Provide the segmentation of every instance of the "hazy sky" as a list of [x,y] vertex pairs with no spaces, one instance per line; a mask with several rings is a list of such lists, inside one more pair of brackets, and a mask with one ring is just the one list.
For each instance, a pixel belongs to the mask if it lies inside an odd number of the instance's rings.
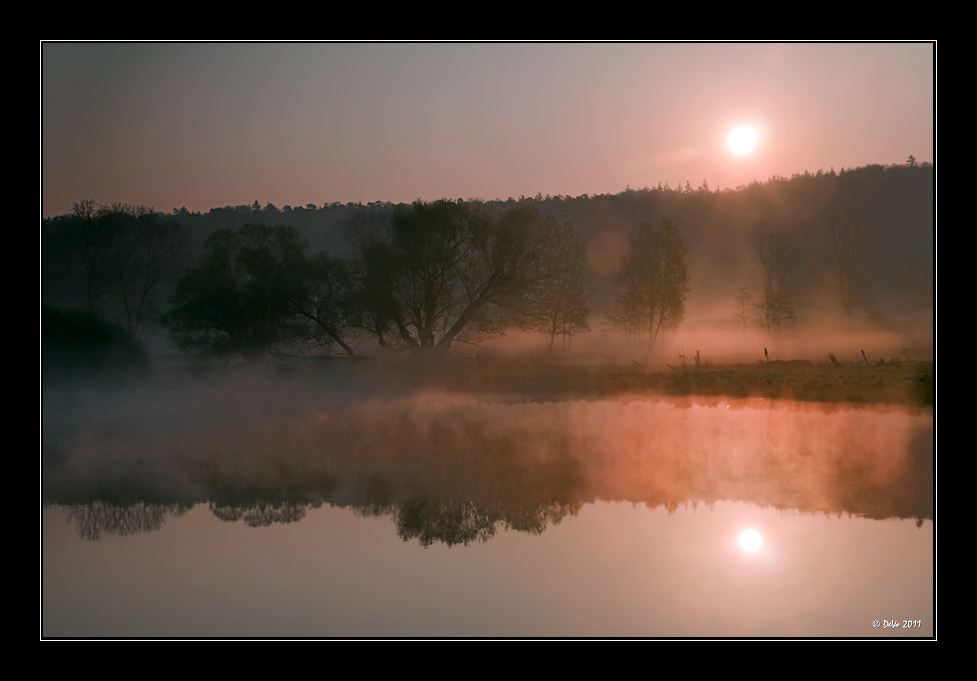
[[[920,44],[348,44],[41,43],[43,215],[65,213],[79,199],[143,204],[165,211],[184,206],[193,211],[254,202],[288,205],[474,197],[489,199],[525,195],[606,193],[667,183],[730,187],[775,176],[822,169],[903,162],[911,153],[920,161],[933,161],[934,118],[933,45]],[[754,126],[761,136],[754,153],[735,157],[724,144],[729,130],[742,123]]]

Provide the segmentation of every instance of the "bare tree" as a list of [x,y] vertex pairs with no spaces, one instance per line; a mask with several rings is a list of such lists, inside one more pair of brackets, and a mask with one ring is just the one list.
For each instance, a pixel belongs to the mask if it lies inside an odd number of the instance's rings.
[[759,257],[763,267],[765,276],[762,297],[755,305],[757,316],[761,324],[769,332],[777,332],[794,318],[793,302],[786,289],[786,282],[791,273],[795,270],[799,262],[792,239],[788,234],[775,233],[762,236],[759,243]]
[[95,201],[85,200],[74,204],[72,212],[58,224],[59,231],[54,238],[54,249],[61,271],[80,280],[85,292],[88,312],[94,312],[96,304],[113,286],[116,281],[117,264],[112,251],[116,239],[115,224],[102,219],[102,209]]
[[852,218],[840,223],[832,218],[823,239],[827,252],[827,270],[819,275],[819,282],[833,293],[850,319],[856,297],[863,285],[865,279],[872,269],[873,261],[879,250],[880,243],[866,235],[863,223]]
[[753,319],[754,303],[752,295],[749,289],[744,287],[739,289],[735,296],[735,317],[741,322],[744,335],[748,324]]
[[142,326],[148,309],[152,304],[152,296],[163,280],[175,276],[184,264],[183,259],[190,247],[190,239],[187,230],[174,220],[166,218],[148,209],[124,206],[115,206],[103,218],[115,223],[113,253],[115,261],[116,289],[123,305],[129,331],[136,332]]
[[56,221],[57,233],[54,238],[54,251],[63,272],[81,281],[84,288],[88,311],[94,313],[97,303],[104,297],[118,298],[125,313],[128,330],[134,333],[141,326],[152,303],[152,296],[164,280],[175,276],[183,264],[182,259],[189,247],[189,236],[185,228],[174,220],[160,215],[149,208],[120,203],[101,205],[90,199],[75,204],[72,213]]

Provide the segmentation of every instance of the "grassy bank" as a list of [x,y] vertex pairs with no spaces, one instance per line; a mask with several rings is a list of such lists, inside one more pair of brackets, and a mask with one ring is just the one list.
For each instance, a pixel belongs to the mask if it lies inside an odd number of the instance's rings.
[[934,402],[934,368],[932,362],[834,365],[797,361],[697,367],[689,366],[657,371],[635,364],[628,366],[583,366],[519,363],[449,362],[420,366],[408,362],[398,363],[397,368],[385,367],[382,373],[401,386],[426,387],[477,393],[514,394],[536,399],[589,398],[631,393],[643,393],[668,396],[725,396],[733,398],[755,397],[836,403],[863,403],[932,406]]

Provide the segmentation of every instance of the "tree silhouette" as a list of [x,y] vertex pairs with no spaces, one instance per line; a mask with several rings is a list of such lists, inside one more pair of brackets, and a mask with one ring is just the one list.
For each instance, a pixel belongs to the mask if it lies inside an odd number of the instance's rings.
[[117,282],[116,265],[113,247],[117,236],[116,231],[117,225],[112,221],[104,219],[104,211],[100,205],[91,199],[75,203],[71,213],[57,225],[61,229],[54,240],[54,250],[62,271],[80,280],[84,288],[88,312],[93,313],[99,300]]
[[687,249],[676,226],[664,216],[658,228],[649,222],[643,223],[638,233],[631,238],[629,254],[622,257],[616,280],[620,289],[608,314],[611,324],[639,336],[647,331],[649,348],[653,348],[660,333],[669,329],[676,329],[684,318],[684,304],[688,289],[688,278],[685,257]]
[[852,315],[855,299],[873,265],[873,261],[880,248],[880,242],[867,238],[863,223],[852,218],[840,223],[832,219],[823,238],[827,251],[827,271],[819,276],[819,282],[833,292],[848,318]]
[[494,217],[483,203],[440,200],[433,203],[416,202],[410,206],[396,208],[386,231],[361,238],[360,251],[365,273],[362,298],[369,327],[375,333],[381,346],[392,351],[408,351],[420,355],[445,355],[453,342],[501,333],[508,326],[521,324],[545,283],[540,274],[551,270],[546,258],[551,257],[553,235],[534,206],[521,206]]
[[188,232],[174,220],[165,218],[159,214],[151,211],[114,211],[105,217],[118,223],[113,247],[116,281],[115,289],[120,297],[126,317],[127,328],[134,333],[142,326],[154,291],[164,279],[175,275],[179,268],[184,265],[184,254],[188,251],[190,242]]
[[238,353],[249,359],[278,351],[283,346],[303,336],[308,327],[295,322],[295,301],[302,299],[306,244],[294,228],[282,226],[271,227],[247,224],[238,231],[220,230],[210,236],[205,245],[205,253],[199,264],[177,282],[172,309],[163,319],[181,349],[227,355]]
[[322,252],[305,262],[302,269],[300,286],[290,289],[295,298],[291,301],[297,314],[313,324],[312,340],[320,345],[338,344],[349,357],[355,354],[349,338],[362,324],[362,304],[359,287],[361,278],[351,263]]
[[754,303],[750,290],[744,287],[739,289],[735,295],[735,315],[737,320],[741,322],[744,336],[745,335],[748,322],[752,321],[753,315]]
[[565,350],[570,337],[576,333],[589,330],[588,313],[584,289],[584,250],[579,234],[570,221],[560,223],[553,218],[548,218],[545,225],[548,232],[545,257],[541,259],[541,269],[538,277],[539,285],[531,292],[523,313],[525,318],[521,327],[542,332],[547,336],[549,349],[552,353],[556,336],[562,335]]
[[92,313],[103,297],[117,298],[121,303],[128,331],[136,332],[143,324],[154,293],[165,279],[176,274],[189,247],[188,231],[174,220],[145,207],[120,203],[101,205],[89,199],[75,204],[72,213],[49,223],[58,231],[53,240],[55,255],[62,271],[80,281],[84,288],[88,312]]
[[761,325],[769,332],[777,332],[794,319],[793,301],[786,289],[786,281],[799,262],[791,236],[781,233],[761,236],[759,244],[758,255],[764,270],[764,284],[761,298],[756,304],[757,317]]

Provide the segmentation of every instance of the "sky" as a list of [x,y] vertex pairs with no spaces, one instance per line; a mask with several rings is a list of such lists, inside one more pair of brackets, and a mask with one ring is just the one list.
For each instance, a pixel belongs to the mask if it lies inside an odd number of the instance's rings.
[[[663,185],[730,187],[803,172],[905,162],[909,155],[932,163],[935,134],[934,46],[930,43],[750,43],[502,44],[396,43],[41,43],[41,204],[44,217],[69,212],[76,201],[124,202],[168,212],[181,206],[193,211],[254,202],[296,206],[362,202],[596,194]],[[741,124],[755,128],[759,139],[753,152],[738,157],[725,144],[730,131]]]

